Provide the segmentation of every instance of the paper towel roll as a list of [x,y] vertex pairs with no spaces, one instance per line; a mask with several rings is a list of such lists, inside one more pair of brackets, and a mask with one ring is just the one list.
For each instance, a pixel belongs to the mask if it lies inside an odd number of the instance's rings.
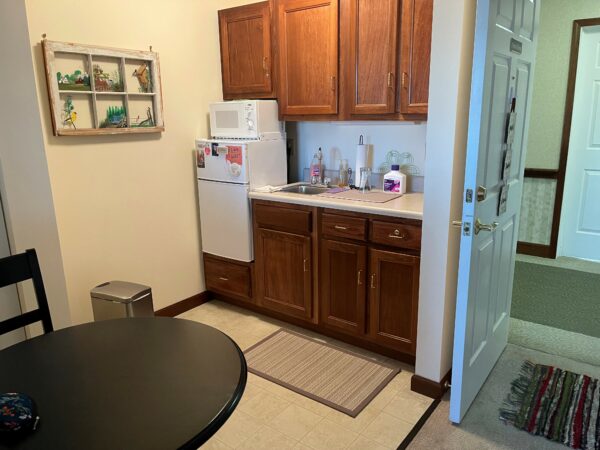
[[360,136],[359,144],[357,147],[356,154],[355,177],[355,184],[358,188],[361,186],[360,173],[360,169],[368,166],[368,145],[363,144],[363,135]]

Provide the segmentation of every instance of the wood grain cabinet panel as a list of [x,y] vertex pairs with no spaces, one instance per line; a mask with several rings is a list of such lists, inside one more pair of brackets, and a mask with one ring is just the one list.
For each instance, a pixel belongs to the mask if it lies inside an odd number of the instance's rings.
[[360,336],[365,333],[366,311],[366,295],[365,282],[367,277],[366,270],[367,251],[365,245],[351,244],[324,239],[320,241],[321,257],[320,297],[321,313],[320,319],[326,326]]
[[371,231],[370,240],[375,243],[385,245],[401,248],[419,250],[421,247],[421,242],[422,230],[421,226],[402,224],[376,220],[371,221]]
[[274,93],[272,77],[271,36],[271,25],[270,6],[269,2],[262,2],[219,11],[219,21],[222,67],[223,95],[226,100],[241,98],[274,98]]
[[416,344],[419,276],[420,258],[399,253],[374,249],[370,249],[369,257],[370,261],[369,299],[370,313],[370,336],[376,343],[414,355],[416,351]]
[[279,231],[257,228],[255,235],[256,239],[255,246],[256,253],[255,258],[258,303],[263,307],[292,316],[309,320],[312,316],[312,270],[311,247],[312,239],[308,236],[298,235]]
[[347,80],[348,88],[347,95],[350,100],[350,113],[355,114],[383,114],[394,113],[396,109],[396,84],[398,31],[399,0],[350,0],[349,19],[349,57],[347,71]]
[[204,268],[206,285],[207,289],[214,292],[233,296],[240,299],[248,301],[252,301],[251,266],[247,263],[243,263],[235,261],[230,261],[217,257],[204,253]]
[[337,114],[338,107],[338,0],[275,0],[277,15],[276,37],[279,63],[279,103],[281,115],[312,115]]
[[323,236],[346,238],[347,239],[366,241],[367,219],[358,217],[351,217],[335,214],[322,213],[321,228]]
[[401,46],[400,63],[401,76],[400,80],[401,90],[399,97],[399,112],[406,114],[426,114],[428,110],[428,101],[432,28],[433,0],[402,0]]

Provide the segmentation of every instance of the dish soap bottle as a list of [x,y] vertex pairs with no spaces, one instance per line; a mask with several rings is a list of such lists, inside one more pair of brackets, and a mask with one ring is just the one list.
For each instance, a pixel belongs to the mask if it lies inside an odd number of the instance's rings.
[[321,148],[319,148],[318,152],[314,154],[310,169],[310,176],[312,184],[320,184],[322,179],[322,157],[323,157]]
[[383,188],[384,192],[388,192],[404,194],[406,193],[406,175],[400,172],[400,165],[391,165],[391,171],[384,175]]

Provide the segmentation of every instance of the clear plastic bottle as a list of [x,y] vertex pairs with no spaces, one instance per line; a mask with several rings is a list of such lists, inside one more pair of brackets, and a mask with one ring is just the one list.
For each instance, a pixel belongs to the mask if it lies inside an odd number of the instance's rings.
[[319,148],[318,152],[314,154],[311,164],[310,171],[310,178],[312,184],[318,184],[322,182],[323,176],[322,158],[323,158],[322,150],[323,149]]
[[391,165],[391,171],[384,175],[383,188],[384,192],[388,192],[404,194],[406,193],[406,175],[400,172],[400,165]]

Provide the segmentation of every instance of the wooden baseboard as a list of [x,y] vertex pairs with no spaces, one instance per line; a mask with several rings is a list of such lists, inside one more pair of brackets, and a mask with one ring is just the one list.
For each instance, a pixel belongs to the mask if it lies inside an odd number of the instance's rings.
[[437,382],[430,380],[415,374],[411,379],[411,390],[426,396],[436,399],[441,398],[448,389],[451,377],[451,369],[442,379],[441,381]]
[[174,317],[185,312],[203,304],[209,301],[212,297],[209,291],[205,291],[188,298],[166,307],[159,310],[155,311],[155,316],[170,317]]

